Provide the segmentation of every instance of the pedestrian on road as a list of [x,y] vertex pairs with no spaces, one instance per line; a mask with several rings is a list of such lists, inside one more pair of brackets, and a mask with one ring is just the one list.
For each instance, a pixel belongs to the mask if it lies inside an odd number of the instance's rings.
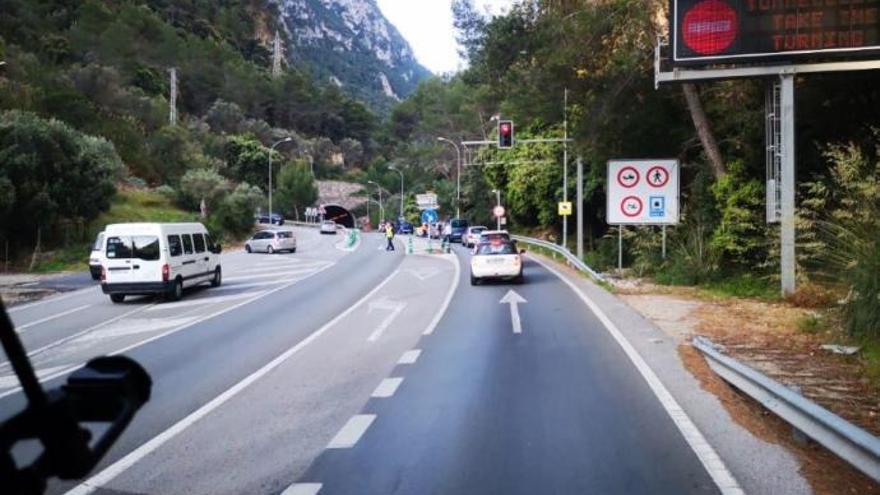
[[394,236],[394,230],[391,224],[387,223],[385,229],[385,233],[387,241],[386,251],[394,251],[395,249],[393,242]]

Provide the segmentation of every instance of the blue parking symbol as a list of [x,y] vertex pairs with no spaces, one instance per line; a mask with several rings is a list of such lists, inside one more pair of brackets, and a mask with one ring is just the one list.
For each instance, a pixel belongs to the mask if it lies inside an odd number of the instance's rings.
[[665,196],[649,196],[649,217],[666,217],[665,208]]

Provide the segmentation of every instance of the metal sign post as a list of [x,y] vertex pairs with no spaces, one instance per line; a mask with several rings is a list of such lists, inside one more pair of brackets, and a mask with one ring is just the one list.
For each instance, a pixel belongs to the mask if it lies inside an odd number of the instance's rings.
[[795,269],[796,264],[795,255],[795,128],[794,73],[785,73],[780,76],[782,84],[781,109],[782,126],[781,141],[782,164],[781,205],[781,285],[783,295],[790,295],[794,293],[796,288]]

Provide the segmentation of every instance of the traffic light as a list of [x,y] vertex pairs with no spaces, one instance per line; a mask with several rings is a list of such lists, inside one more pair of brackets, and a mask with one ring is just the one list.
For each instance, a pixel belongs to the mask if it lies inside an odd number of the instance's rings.
[[498,122],[498,147],[501,149],[509,149],[513,147],[514,137],[514,126],[512,121],[506,120]]

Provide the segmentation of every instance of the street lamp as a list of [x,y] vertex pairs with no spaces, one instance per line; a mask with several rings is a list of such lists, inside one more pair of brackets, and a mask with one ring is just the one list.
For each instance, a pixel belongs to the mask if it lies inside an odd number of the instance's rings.
[[400,198],[400,209],[399,218],[403,220],[404,212],[404,176],[402,172],[394,166],[390,166],[389,169],[397,172],[400,176],[401,181]]
[[460,206],[461,192],[460,188],[461,184],[461,152],[459,147],[456,143],[451,140],[444,137],[438,137],[437,140],[451,144],[456,150],[457,154],[457,184],[456,191],[457,189],[456,198],[456,217],[460,219]]
[[[501,193],[500,189],[494,189],[492,190],[496,195],[496,207],[501,205],[500,193]],[[500,217],[496,215],[496,230],[501,230],[501,217]]]
[[368,181],[368,184],[372,184],[376,186],[378,191],[379,200],[378,205],[379,203],[380,213],[380,222],[385,219],[384,208],[384,207],[382,203],[382,191],[381,186],[377,183],[373,181]]
[[272,215],[272,192],[273,188],[272,183],[273,170],[272,165],[272,156],[275,148],[281,144],[293,141],[292,137],[287,137],[276,142],[270,147],[270,151],[268,161],[269,179],[268,183],[269,213],[269,222],[270,226],[273,222]]

